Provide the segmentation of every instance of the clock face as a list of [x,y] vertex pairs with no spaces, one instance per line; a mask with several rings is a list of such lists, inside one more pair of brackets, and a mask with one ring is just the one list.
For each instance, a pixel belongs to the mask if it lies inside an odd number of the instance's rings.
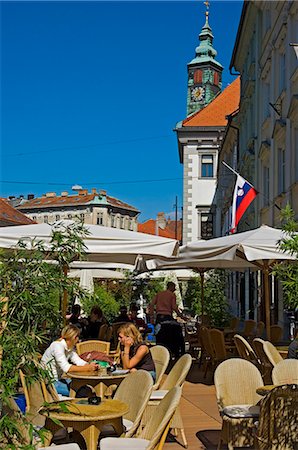
[[204,100],[205,96],[205,90],[204,88],[200,86],[201,87],[196,87],[192,89],[191,94],[192,100],[196,102],[200,102]]

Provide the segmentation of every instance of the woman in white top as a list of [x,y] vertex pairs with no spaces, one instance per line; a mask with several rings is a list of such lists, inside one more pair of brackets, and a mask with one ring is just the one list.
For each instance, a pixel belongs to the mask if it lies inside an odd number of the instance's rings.
[[71,371],[94,371],[98,369],[98,365],[94,363],[88,363],[79,357],[79,356],[73,349],[79,338],[80,331],[75,325],[68,325],[62,330],[61,337],[50,345],[42,356],[41,362],[45,364],[50,371],[54,380],[55,380],[54,384],[58,393],[64,396],[69,396],[69,389],[70,379],[61,379],[62,374]]

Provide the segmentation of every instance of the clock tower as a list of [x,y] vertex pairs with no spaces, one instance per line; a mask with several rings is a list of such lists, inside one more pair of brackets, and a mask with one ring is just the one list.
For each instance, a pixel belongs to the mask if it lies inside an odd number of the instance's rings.
[[207,9],[205,13],[206,18],[205,23],[199,36],[200,44],[195,50],[196,54],[195,58],[187,65],[188,75],[187,109],[187,115],[190,115],[200,110],[212,101],[217,94],[221,91],[222,83],[222,75],[223,67],[215,58],[217,53],[212,44],[213,42],[213,36],[211,28],[209,24],[209,1],[204,2]]

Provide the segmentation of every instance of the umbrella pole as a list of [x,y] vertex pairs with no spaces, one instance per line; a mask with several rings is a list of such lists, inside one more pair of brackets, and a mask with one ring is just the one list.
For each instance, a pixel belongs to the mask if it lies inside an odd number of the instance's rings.
[[204,272],[203,270],[199,270],[200,275],[201,289],[201,309],[202,321],[204,317]]
[[265,318],[267,335],[267,339],[270,341],[271,336],[270,335],[270,298],[269,277],[269,267],[268,263],[265,263],[264,266],[263,270],[264,282],[264,293],[265,313]]

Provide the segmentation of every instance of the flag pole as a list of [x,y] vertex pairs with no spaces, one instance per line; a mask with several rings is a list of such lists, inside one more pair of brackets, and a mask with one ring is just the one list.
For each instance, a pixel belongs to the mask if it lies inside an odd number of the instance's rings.
[[[237,172],[224,161],[222,161],[222,164],[225,166],[237,176],[242,176]],[[245,180],[251,187],[255,189],[254,187],[249,181]]]

